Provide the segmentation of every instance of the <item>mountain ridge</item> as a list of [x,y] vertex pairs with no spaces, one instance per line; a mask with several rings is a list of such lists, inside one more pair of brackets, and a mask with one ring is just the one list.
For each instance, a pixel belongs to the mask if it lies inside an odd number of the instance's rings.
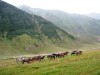
[[86,16],[99,20],[100,20],[100,13],[88,13],[90,14],[86,14]]
[[[95,42],[99,38],[96,38],[96,36],[100,37],[99,34],[100,36],[100,29],[99,31],[100,27],[100,22],[97,20],[93,18],[89,17],[85,15],[74,14],[70,14],[62,11],[56,10],[46,10],[35,8],[31,8],[27,7],[27,6],[25,7],[22,6],[22,9],[20,6],[20,10],[21,9],[29,13],[33,14],[33,13],[42,17],[49,21],[50,21],[67,32],[70,34],[75,36],[81,39],[82,41],[83,39],[87,41],[88,40],[90,39],[87,39],[87,37],[91,39],[90,41],[95,40]],[[26,10],[26,7],[28,8]]]

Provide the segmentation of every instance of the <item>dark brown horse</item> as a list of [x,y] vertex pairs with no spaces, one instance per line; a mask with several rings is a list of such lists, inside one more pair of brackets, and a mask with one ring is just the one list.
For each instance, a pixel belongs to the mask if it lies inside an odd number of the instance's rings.
[[74,51],[70,54],[73,55],[73,54],[76,55],[81,55],[82,53],[82,51]]
[[77,51],[76,55],[81,55],[82,53],[82,51]]
[[51,54],[56,57],[54,58],[60,57],[60,55],[55,53]]
[[77,51],[73,51],[72,50],[71,55],[76,55]]
[[45,56],[41,56],[40,60],[44,60]]
[[26,61],[26,63],[30,63],[30,59],[29,58],[27,59],[22,60],[22,63],[23,65]]
[[37,56],[36,59],[37,60],[41,61],[44,60],[45,56]]
[[50,54],[52,55],[47,55],[47,58],[50,59],[55,59],[55,55]]

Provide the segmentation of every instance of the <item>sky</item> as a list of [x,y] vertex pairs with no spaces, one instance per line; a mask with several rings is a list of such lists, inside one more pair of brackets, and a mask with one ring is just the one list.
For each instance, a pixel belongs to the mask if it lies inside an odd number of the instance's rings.
[[2,0],[5,1],[15,6],[18,6],[25,5],[29,6],[33,8],[40,8],[45,9],[56,10],[60,10],[70,13],[84,14],[93,13],[100,13],[100,0]]

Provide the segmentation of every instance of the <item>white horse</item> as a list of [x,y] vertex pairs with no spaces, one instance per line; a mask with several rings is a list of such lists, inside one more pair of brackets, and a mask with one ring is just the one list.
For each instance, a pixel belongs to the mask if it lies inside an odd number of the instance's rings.
[[17,64],[19,62],[23,62],[24,59],[25,61],[25,58],[23,57],[17,57],[16,60]]

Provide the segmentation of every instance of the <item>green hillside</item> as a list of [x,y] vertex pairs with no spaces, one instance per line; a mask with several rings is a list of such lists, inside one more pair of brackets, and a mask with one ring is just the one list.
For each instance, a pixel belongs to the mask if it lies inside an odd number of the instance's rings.
[[[37,15],[41,16],[49,21],[50,21],[56,25],[57,26],[61,28],[67,32],[79,38],[82,42],[87,42],[85,43],[96,41],[100,41],[98,40],[100,36],[100,21],[89,17],[87,16],[76,14],[70,14],[62,11],[56,10],[47,10],[35,8],[31,8],[27,6],[22,6],[20,7],[19,8],[29,13],[33,13]],[[42,13],[39,13],[40,12]]]
[[[34,36],[40,33],[42,33],[50,38],[50,37],[59,38],[56,29],[57,31],[57,29],[62,31],[61,29],[55,26],[55,25],[48,21],[40,17],[35,15],[31,15],[23,11],[22,11],[19,9],[13,6],[2,1],[0,3],[0,32],[2,37],[6,36],[10,38],[14,37],[12,36],[20,35],[25,33],[31,36]],[[66,35],[68,33],[66,33],[63,31]],[[37,26],[37,30],[36,32],[36,28]],[[42,26],[44,27],[41,27]]]
[[[14,6],[3,1],[0,1],[0,55],[2,56],[7,55],[22,54],[33,53],[37,53],[42,52],[43,49],[45,49],[45,47],[48,47],[48,50],[51,46],[58,47],[68,47],[68,45],[72,44],[76,45],[77,41],[76,43],[74,43],[77,39],[73,36],[66,32],[62,29],[52,23],[41,17],[33,14],[29,14],[26,12],[21,10]],[[52,49],[51,51],[53,51]]]

